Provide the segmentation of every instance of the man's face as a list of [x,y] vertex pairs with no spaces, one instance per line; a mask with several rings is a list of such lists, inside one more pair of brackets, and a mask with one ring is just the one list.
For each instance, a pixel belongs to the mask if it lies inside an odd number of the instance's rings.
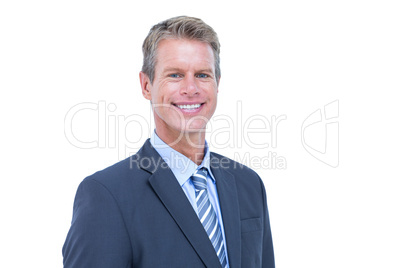
[[141,81],[144,97],[151,101],[153,108],[157,132],[163,132],[168,135],[172,134],[176,136],[188,132],[198,132],[204,130],[208,121],[212,116],[216,108],[217,102],[218,85],[215,76],[215,67],[213,51],[209,44],[199,41],[182,39],[182,40],[171,39],[161,40],[158,46],[155,70],[155,76],[152,86],[146,74],[141,73]]

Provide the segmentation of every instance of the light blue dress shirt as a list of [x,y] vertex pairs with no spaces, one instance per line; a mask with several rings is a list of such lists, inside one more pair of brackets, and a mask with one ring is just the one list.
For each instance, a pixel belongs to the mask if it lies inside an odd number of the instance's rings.
[[172,171],[183,190],[196,213],[198,216],[198,211],[195,194],[195,188],[191,179],[190,178],[197,169],[204,167],[208,170],[207,185],[207,189],[209,198],[217,216],[220,226],[222,232],[225,251],[226,253],[227,263],[229,263],[227,251],[225,235],[221,213],[217,191],[215,178],[214,178],[210,168],[210,151],[207,142],[205,142],[204,157],[202,163],[198,166],[191,160],[182,154],[174,150],[158,137],[155,131],[151,135],[150,141],[152,145]]

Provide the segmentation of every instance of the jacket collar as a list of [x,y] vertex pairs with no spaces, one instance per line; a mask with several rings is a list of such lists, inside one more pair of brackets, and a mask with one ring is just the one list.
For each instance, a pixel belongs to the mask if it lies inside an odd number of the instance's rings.
[[[167,210],[180,228],[203,262],[206,267],[220,267],[220,263],[213,247],[199,219],[174,175],[166,163],[155,150],[148,139],[137,154],[135,160],[140,168],[150,173],[149,181],[151,186]],[[211,170],[216,180],[217,189],[220,202],[221,211],[224,224],[227,249],[230,267],[235,268],[240,267],[241,246],[240,217],[238,198],[236,184],[234,176],[225,169],[216,164],[221,160],[211,152]]]
[[151,145],[148,139],[141,150],[137,153],[138,157],[136,159],[138,162],[140,168],[152,173],[148,179],[151,186],[165,207],[177,224],[189,242],[202,260],[206,267],[220,267],[220,263],[215,251],[199,219],[171,170],[166,163],[155,150]]

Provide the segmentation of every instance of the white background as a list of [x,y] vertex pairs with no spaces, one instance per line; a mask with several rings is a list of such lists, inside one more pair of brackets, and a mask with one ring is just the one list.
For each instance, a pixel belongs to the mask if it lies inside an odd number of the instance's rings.
[[[266,117],[286,115],[287,119],[278,123],[276,148],[256,149],[243,143],[236,143],[236,148],[214,149],[230,157],[247,154],[263,157],[271,150],[286,159],[286,169],[255,168],[263,179],[267,190],[277,268],[380,267],[402,267],[401,170],[401,102],[398,92],[401,88],[402,58],[402,11],[398,1],[250,1],[226,2],[152,1],[137,3],[133,1],[3,1],[0,5],[1,171],[0,202],[1,219],[0,238],[1,250],[0,267],[62,267],[61,249],[71,221],[73,200],[78,185],[83,178],[121,159],[119,149],[108,144],[103,148],[84,149],[75,147],[65,138],[64,119],[69,110],[78,103],[114,103],[116,110],[107,114],[113,118],[135,114],[150,119],[149,104],[141,96],[138,75],[142,63],[141,44],[152,25],[172,16],[185,15],[200,17],[217,31],[222,45],[221,62],[222,74],[217,115],[236,116],[237,102],[241,101],[243,118],[259,115]],[[339,100],[339,166],[334,168],[317,160],[305,150],[301,142],[301,124],[311,113],[335,100]],[[82,140],[95,140],[98,134],[97,112],[88,111],[76,117],[73,125],[74,133]],[[142,144],[150,131],[132,123],[117,134],[127,134],[130,140]],[[270,133],[255,135],[257,141],[270,142]]]

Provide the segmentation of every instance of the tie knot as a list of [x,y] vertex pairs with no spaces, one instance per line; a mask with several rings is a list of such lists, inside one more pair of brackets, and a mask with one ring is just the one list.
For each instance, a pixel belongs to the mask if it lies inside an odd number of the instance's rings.
[[194,186],[197,191],[199,191],[203,190],[207,188],[207,169],[203,168],[200,169],[195,171],[191,178],[193,182]]

